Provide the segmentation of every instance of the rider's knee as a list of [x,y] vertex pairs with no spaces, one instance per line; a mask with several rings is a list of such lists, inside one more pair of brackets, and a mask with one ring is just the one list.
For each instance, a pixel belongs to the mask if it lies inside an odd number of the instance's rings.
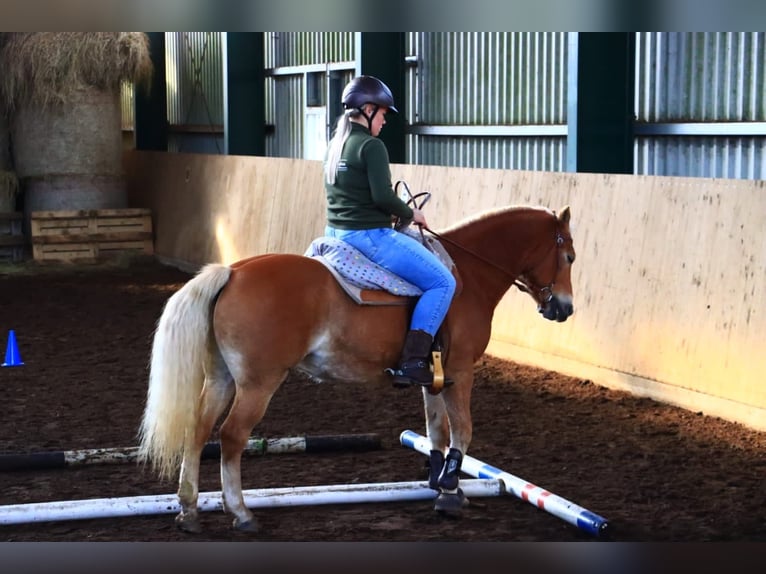
[[456,289],[456,279],[450,271],[448,274],[445,274],[444,281],[450,297],[453,296]]

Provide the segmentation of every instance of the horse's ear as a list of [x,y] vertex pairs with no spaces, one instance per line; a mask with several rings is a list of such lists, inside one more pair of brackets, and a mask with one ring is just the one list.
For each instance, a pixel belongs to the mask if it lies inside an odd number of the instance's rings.
[[558,218],[562,223],[567,224],[569,223],[570,219],[570,208],[567,204],[561,211],[558,217]]

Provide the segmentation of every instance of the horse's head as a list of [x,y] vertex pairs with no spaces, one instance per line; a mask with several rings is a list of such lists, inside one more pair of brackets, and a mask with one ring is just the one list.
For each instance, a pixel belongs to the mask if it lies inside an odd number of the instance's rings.
[[557,216],[554,212],[555,222],[553,232],[550,236],[550,247],[543,246],[540,259],[531,263],[531,268],[522,273],[516,280],[517,287],[532,296],[538,304],[538,311],[547,319],[562,322],[574,313],[571,277],[571,266],[575,259],[575,252],[569,226],[570,210],[566,205]]

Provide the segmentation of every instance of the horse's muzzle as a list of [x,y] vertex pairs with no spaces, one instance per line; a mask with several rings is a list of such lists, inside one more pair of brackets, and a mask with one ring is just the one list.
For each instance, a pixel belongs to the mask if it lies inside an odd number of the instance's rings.
[[573,306],[571,302],[563,302],[554,296],[542,306],[538,307],[538,310],[546,319],[559,322],[564,322],[567,318],[573,314],[574,310]]

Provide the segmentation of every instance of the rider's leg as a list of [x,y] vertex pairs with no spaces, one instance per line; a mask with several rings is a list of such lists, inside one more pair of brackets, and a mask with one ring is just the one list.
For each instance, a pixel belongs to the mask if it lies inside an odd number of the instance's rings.
[[434,381],[430,366],[430,356],[433,339],[446,314],[455,291],[456,281],[452,273],[437,256],[414,238],[388,228],[378,228],[365,230],[334,230],[333,236],[345,241],[363,253],[366,257],[416,286],[423,292],[415,306],[410,326],[396,371],[394,385],[399,386],[408,386],[413,383],[430,386]]

